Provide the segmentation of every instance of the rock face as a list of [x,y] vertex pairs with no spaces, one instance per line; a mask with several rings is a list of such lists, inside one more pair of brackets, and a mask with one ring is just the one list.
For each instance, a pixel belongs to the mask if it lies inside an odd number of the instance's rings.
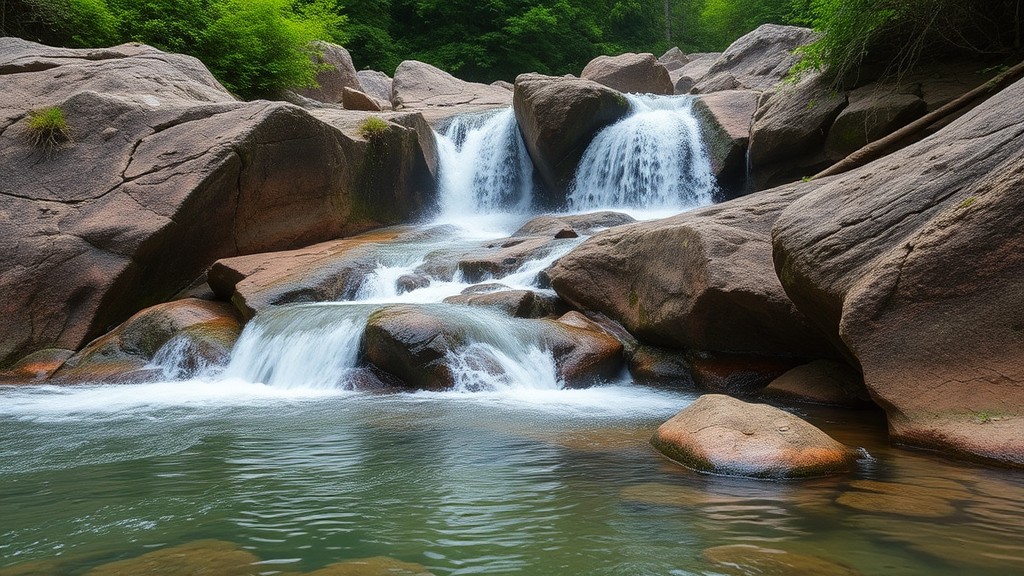
[[505,107],[511,103],[511,94],[504,88],[489,85],[463,81],[431,65],[416,61],[403,61],[396,70],[392,86],[391,103],[398,109],[411,109],[416,110],[435,107],[447,108],[473,106],[481,108]]
[[361,85],[349,53],[344,47],[324,41],[315,41],[312,46],[316,52],[313,57],[314,62],[325,67],[317,73],[316,80],[318,87],[297,89],[297,93],[307,98],[327,103],[343,103],[344,88],[361,90]]
[[621,92],[662,94],[669,95],[674,93],[674,87],[667,68],[650,53],[641,54],[627,53],[616,56],[599,56],[588,63],[581,74],[581,78],[591,80]]
[[[165,54],[147,46],[127,45],[100,51],[54,49],[12,38],[0,39],[0,69],[7,70],[0,105],[0,248],[0,284],[8,296],[0,305],[0,367],[41,348],[76,349],[143,308],[170,298],[218,258],[302,246],[410,217],[431,198],[434,183],[421,145],[422,131],[393,122],[375,149],[356,133],[366,114],[327,110],[321,118],[286,103],[235,101],[194,58]],[[38,107],[61,106],[70,127],[72,142],[50,154],[33,147],[26,133],[27,101]],[[383,191],[392,199],[385,204],[373,196]]]
[[627,115],[629,111],[629,103],[620,93],[590,80],[571,78],[557,78],[534,74],[523,74],[516,79],[513,103],[516,119],[533,162],[544,182],[552,193],[559,196],[570,183],[583,153],[597,132]]
[[[231,350],[242,329],[239,314],[229,303],[186,299],[162,304],[143,310],[109,333],[97,339],[66,361],[51,379],[62,383],[103,382],[134,378],[132,374],[144,369],[152,361],[156,360],[172,373],[167,376],[183,378],[191,377],[206,368],[226,363]],[[149,377],[163,376],[162,371],[156,370]]]
[[380,112],[386,108],[382,104],[363,92],[346,87],[343,91],[342,103],[344,108],[350,110],[354,110]]
[[713,170],[718,178],[719,184],[728,189],[736,189],[744,186],[747,169],[747,149],[751,134],[751,123],[757,109],[759,93],[748,90],[731,90],[698,97],[693,107],[694,115],[700,120],[703,137],[707,147]]
[[891,87],[870,85],[850,92],[849,105],[837,117],[828,134],[826,145],[828,155],[834,160],[839,160],[867,144],[883,137],[924,115],[927,110],[927,103],[916,95],[898,93]]
[[376,99],[390,103],[392,92],[392,81],[391,77],[382,72],[371,70],[361,70],[356,72],[360,85],[359,90]]
[[836,441],[817,428],[795,416],[771,406],[747,403],[724,395],[711,394],[702,396],[659,428],[650,442],[669,458],[694,470],[718,474],[780,479],[821,476],[850,470],[859,455],[856,451]]
[[1024,125],[1016,111],[1024,96],[1024,82],[1017,82],[950,125],[922,141],[861,168],[825,182],[816,191],[795,202],[779,218],[773,230],[775,265],[787,293],[800,309],[855,358],[874,400],[887,411],[891,436],[898,442],[941,449],[1012,466],[1024,466],[1024,366],[1020,352],[1024,347],[1024,203]]
[[[803,166],[814,166],[824,161],[821,150],[831,127],[836,118],[848,104],[846,94],[833,90],[818,74],[809,74],[795,84],[782,83],[764,95],[754,117],[750,133],[749,152],[749,166],[756,179],[768,182],[775,174],[791,172]],[[810,175],[818,171],[808,167],[803,175]],[[800,179],[798,173],[794,179]]]
[[765,396],[815,404],[856,406],[870,404],[870,398],[859,373],[845,363],[827,360],[816,361],[793,368],[772,381],[764,391]]
[[375,367],[398,378],[409,387],[430,390],[444,390],[459,386],[471,388],[477,383],[460,380],[453,364],[465,365],[491,374],[500,375],[501,369],[494,358],[471,347],[489,342],[491,332],[482,323],[501,322],[508,326],[511,333],[524,334],[525,342],[550,351],[556,362],[556,377],[568,386],[581,386],[593,383],[595,379],[614,375],[622,366],[622,347],[617,340],[595,327],[582,327],[564,320],[517,320],[494,314],[489,315],[480,310],[474,311],[472,322],[461,307],[395,305],[385,307],[373,313],[368,320],[362,340],[362,356]]
[[693,93],[707,93],[725,90],[744,89],[763,91],[770,89],[787,74],[799,57],[792,52],[797,48],[814,40],[814,32],[806,28],[768,24],[764,24],[736,41],[714,62],[704,77],[700,79],[692,89]]
[[641,340],[667,347],[734,353],[818,357],[834,355],[827,342],[796,309],[784,293],[772,265],[770,227],[782,211],[811,188],[802,183],[783,189],[754,195],[664,219],[621,226],[596,235],[559,260],[547,271],[555,291],[576,309],[598,311],[618,321]]
[[721,53],[699,53],[687,55],[690,61],[682,67],[675,70],[670,70],[670,77],[673,83],[675,94],[688,94],[698,82],[706,76],[711,68],[721,55]]

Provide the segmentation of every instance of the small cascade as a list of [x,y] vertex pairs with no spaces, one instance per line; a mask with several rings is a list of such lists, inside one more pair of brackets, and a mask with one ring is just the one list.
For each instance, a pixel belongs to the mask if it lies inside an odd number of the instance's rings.
[[262,312],[248,323],[233,350],[230,362],[221,376],[226,379],[239,379],[278,388],[300,388],[323,389],[346,388],[352,370],[356,365],[360,341],[367,318],[377,306],[346,304],[314,304],[283,307]]
[[711,203],[717,185],[701,135],[699,124],[692,112],[693,97],[665,97],[649,95],[628,95],[632,108],[630,115],[598,133],[585,152],[570,188],[567,203],[570,211],[579,212],[600,209],[631,208],[657,209],[668,208],[683,209]]
[[468,216],[501,212],[526,213],[531,206],[533,187],[533,166],[518,128],[512,109],[454,117],[442,134],[437,134],[439,170],[439,188],[443,218],[452,219]]

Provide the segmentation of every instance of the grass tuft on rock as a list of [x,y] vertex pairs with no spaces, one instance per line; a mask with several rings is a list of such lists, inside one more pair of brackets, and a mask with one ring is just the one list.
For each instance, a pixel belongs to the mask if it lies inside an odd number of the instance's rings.
[[54,106],[30,111],[28,115],[28,132],[30,140],[33,146],[43,149],[48,154],[70,141],[70,129],[63,112],[59,107]]
[[372,142],[378,141],[386,135],[390,129],[389,123],[380,117],[375,116],[371,116],[362,123],[357,130],[357,134],[361,137]]

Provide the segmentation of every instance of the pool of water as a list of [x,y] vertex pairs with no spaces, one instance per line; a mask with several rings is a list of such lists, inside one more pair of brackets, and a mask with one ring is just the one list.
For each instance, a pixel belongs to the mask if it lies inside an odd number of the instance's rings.
[[[886,446],[883,420],[877,413],[812,410],[801,414],[843,441],[868,452],[853,475],[794,482],[772,482],[700,475],[661,458],[647,443],[656,426],[693,400],[690,394],[628,385],[582,390],[526,390],[485,393],[430,393],[383,395],[321,390],[283,390],[239,382],[177,382],[151,385],[65,388],[0,388],[0,574],[168,573],[148,564],[110,564],[178,546],[200,565],[227,549],[209,574],[301,574],[357,559],[384,556],[438,574],[947,574],[1024,572],[1024,478],[1015,472],[982,468]],[[391,567],[371,573],[410,573]],[[367,574],[339,569],[331,574]]]

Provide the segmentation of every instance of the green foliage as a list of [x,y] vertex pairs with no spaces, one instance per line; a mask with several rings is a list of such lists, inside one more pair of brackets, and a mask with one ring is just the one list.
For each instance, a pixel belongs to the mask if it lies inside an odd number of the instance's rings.
[[48,154],[70,141],[71,133],[63,112],[61,108],[55,106],[29,111],[27,118],[27,131],[32,145],[42,149]]
[[376,116],[371,116],[361,123],[357,130],[357,134],[361,137],[373,143],[380,141],[390,130],[390,124],[385,120]]

